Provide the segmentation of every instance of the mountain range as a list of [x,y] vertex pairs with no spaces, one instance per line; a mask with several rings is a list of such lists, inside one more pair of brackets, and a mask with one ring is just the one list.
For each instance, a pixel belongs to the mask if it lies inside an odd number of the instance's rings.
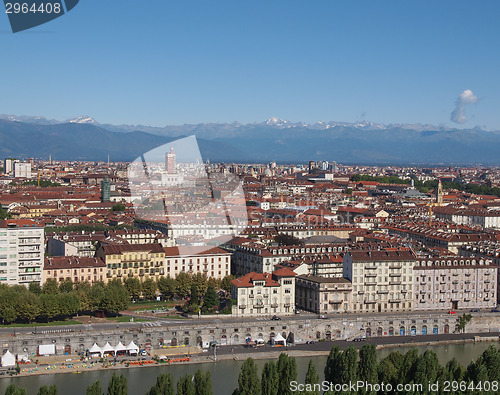
[[51,158],[62,160],[106,160],[109,154],[111,161],[129,161],[154,148],[176,139],[191,135],[197,136],[203,157],[211,161],[240,162],[274,162],[302,163],[312,160],[325,160],[348,164],[469,164],[499,165],[500,132],[477,129],[457,129],[440,126],[416,124],[393,124],[387,125],[365,121],[356,123],[341,122],[295,123],[274,118],[263,122],[246,124],[234,123],[211,123],[158,127],[138,125],[120,125],[100,124],[91,117],[83,116],[61,122],[40,117],[0,115],[0,157],[20,157]]

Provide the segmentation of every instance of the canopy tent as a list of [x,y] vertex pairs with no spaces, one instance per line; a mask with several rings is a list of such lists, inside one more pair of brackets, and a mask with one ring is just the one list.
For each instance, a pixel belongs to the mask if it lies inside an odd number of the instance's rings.
[[119,342],[114,348],[115,354],[121,353],[122,354],[126,353],[127,349],[128,348],[124,346],[123,343]]
[[138,354],[139,352],[139,347],[132,341],[126,346],[126,350],[127,350],[129,354]]
[[115,349],[111,346],[109,342],[107,342],[102,348],[102,354],[110,353],[113,354],[115,353]]
[[283,346],[286,346],[286,340],[283,336],[278,333],[274,338],[274,342],[275,344],[278,343],[282,343]]
[[14,355],[8,350],[2,355],[1,359],[1,363],[3,367],[11,366],[15,366],[16,364],[16,359]]
[[88,350],[89,354],[92,355],[99,354],[99,356],[102,356],[102,351],[100,347],[95,343],[94,343],[92,347]]

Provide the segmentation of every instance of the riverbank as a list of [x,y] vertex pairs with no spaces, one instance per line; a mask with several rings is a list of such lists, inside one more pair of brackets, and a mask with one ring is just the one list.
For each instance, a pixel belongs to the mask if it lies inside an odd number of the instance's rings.
[[[466,335],[462,334],[459,338],[448,337],[440,339],[425,340],[425,336],[413,337],[370,338],[365,341],[355,342],[338,341],[330,342],[322,342],[285,347],[267,347],[255,349],[242,346],[227,346],[219,347],[214,356],[214,351],[204,352],[198,348],[192,347],[180,353],[178,349],[157,350],[155,354],[144,359],[140,357],[114,360],[110,358],[101,362],[97,358],[84,361],[76,360],[68,356],[52,357],[41,359],[39,364],[32,363],[20,365],[21,371],[16,377],[70,373],[75,374],[92,371],[127,369],[180,365],[201,364],[212,363],[222,361],[243,361],[250,357],[257,360],[276,359],[283,351],[292,357],[301,358],[305,357],[310,358],[327,356],[334,345],[338,345],[342,350],[352,344],[358,348],[367,343],[374,343],[378,350],[414,347],[429,347],[445,345],[464,344],[479,342],[489,342],[493,344],[499,344],[499,334],[487,336],[474,334]],[[12,377],[5,375],[0,378]],[[387,342],[388,338],[392,342]]]

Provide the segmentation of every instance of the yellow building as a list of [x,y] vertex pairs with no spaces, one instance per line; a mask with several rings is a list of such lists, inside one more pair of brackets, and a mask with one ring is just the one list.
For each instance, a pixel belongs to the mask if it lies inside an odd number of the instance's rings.
[[156,280],[161,276],[165,276],[165,253],[161,244],[152,243],[147,244],[101,245],[96,252],[96,257],[100,257],[106,264],[108,280],[118,278],[124,280],[131,277],[135,277],[143,281],[148,278]]

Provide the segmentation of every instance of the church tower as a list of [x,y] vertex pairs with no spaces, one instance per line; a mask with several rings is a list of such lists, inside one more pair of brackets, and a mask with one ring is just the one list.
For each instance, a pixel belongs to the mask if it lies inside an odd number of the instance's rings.
[[443,188],[441,180],[439,178],[438,186],[436,192],[436,201],[437,205],[441,206],[443,202]]

